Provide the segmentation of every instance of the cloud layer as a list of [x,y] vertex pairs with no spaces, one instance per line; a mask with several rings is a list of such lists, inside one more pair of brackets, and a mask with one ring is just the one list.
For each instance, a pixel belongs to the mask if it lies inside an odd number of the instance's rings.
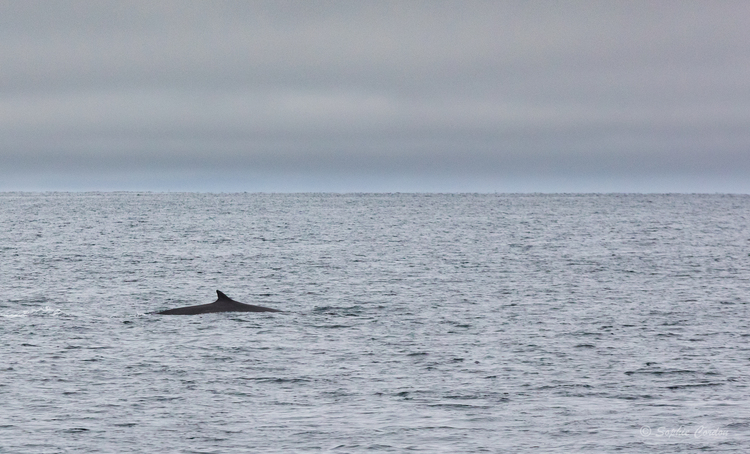
[[312,190],[623,191],[707,191],[750,192],[744,177],[750,171],[750,5],[745,2],[379,2],[25,1],[0,4],[0,189]]

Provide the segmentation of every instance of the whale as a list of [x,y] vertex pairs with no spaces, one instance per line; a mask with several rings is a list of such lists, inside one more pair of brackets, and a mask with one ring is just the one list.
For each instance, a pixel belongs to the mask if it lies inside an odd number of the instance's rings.
[[265,307],[246,304],[235,301],[228,297],[223,292],[216,290],[218,298],[214,303],[200,305],[183,307],[156,312],[156,314],[165,315],[194,315],[210,313],[233,312],[283,312],[279,310]]

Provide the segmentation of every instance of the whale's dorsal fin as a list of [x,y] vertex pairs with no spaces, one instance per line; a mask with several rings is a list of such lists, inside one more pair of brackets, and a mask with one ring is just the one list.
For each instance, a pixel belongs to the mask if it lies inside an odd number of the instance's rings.
[[216,291],[219,300],[212,303],[185,307],[167,310],[158,312],[158,314],[169,315],[192,315],[212,313],[223,312],[282,312],[278,310],[264,307],[245,304],[235,301],[225,295],[225,294],[218,290]]

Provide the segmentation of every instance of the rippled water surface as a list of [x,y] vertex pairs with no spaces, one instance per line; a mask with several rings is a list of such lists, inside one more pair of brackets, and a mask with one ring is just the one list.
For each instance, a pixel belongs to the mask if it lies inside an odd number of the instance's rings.
[[[388,195],[140,194],[134,193],[46,194],[0,193],[0,453],[134,452],[220,453],[287,452],[750,452],[750,256],[750,197],[709,195]],[[281,309],[283,313],[228,313],[191,316],[159,316],[151,311],[214,302],[217,288],[238,301]]]

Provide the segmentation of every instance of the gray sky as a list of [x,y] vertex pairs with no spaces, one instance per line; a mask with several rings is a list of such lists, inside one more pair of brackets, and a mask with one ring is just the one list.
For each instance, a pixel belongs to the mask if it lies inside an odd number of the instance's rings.
[[596,192],[750,192],[750,2],[744,1],[376,1],[52,1],[0,0],[0,190],[369,191]]

